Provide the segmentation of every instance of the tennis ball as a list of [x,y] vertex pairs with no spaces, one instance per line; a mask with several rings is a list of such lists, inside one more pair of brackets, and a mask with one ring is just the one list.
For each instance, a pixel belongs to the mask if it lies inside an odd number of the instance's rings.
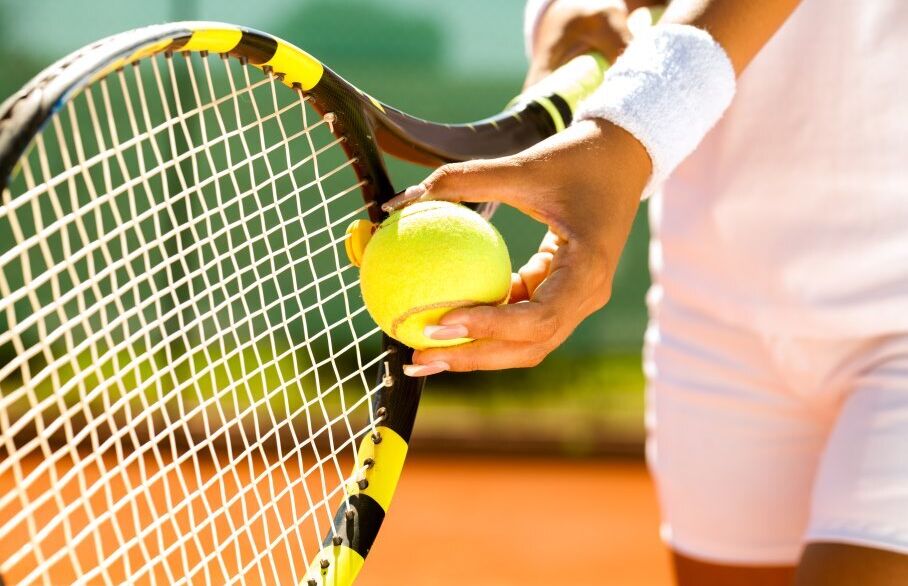
[[[366,308],[382,330],[392,337],[415,349],[457,345],[471,340],[467,338],[440,341],[427,338],[423,333],[425,326],[437,323],[445,313],[455,308],[485,304],[496,305],[507,301],[510,289],[511,267],[506,244],[496,229],[477,213],[461,205],[439,201],[429,201],[414,204],[394,212],[375,230],[360,257],[360,285]],[[362,230],[351,226],[350,239],[362,239]]]

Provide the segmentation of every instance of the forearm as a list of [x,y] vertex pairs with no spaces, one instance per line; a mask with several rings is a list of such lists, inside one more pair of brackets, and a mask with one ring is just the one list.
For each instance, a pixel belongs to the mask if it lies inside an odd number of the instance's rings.
[[728,55],[737,74],[741,73],[748,64],[799,4],[800,0],[673,0],[660,21],[666,23],[688,24],[706,30],[721,45]]
[[735,79],[797,6],[798,0],[677,0],[670,5],[659,26],[637,36],[608,73],[601,87],[580,108],[576,118],[606,120],[630,133],[647,148],[652,164],[652,176],[643,195],[655,192],[677,166],[693,151],[726,110],[735,93]]

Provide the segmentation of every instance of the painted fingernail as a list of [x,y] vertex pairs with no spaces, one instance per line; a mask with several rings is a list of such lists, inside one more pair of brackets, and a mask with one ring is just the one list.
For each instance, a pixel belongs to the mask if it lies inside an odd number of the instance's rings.
[[449,370],[450,366],[446,362],[440,361],[435,361],[424,364],[412,365],[404,365],[403,370],[404,374],[411,377],[424,377],[440,373]]
[[453,325],[429,325],[424,328],[424,335],[429,338],[436,340],[448,340],[467,337],[468,333],[466,326],[459,324]]
[[382,209],[387,212],[392,211],[409,203],[425,195],[426,191],[425,186],[418,184],[409,187],[405,190],[389,200],[389,201],[382,205]]
[[425,188],[422,184],[418,184],[406,188],[403,194],[405,198],[410,199],[415,199],[422,196],[427,192]]

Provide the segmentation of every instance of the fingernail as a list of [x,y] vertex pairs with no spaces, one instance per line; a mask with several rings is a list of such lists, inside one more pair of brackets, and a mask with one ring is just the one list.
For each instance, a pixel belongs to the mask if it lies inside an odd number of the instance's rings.
[[436,340],[448,340],[467,337],[468,333],[466,326],[459,324],[453,325],[429,325],[424,328],[424,335],[429,338]]
[[424,377],[440,373],[449,370],[450,366],[446,362],[440,361],[434,361],[426,364],[412,365],[404,365],[403,370],[404,374],[411,377]]
[[417,184],[409,187],[405,189],[403,194],[405,198],[410,199],[414,199],[420,197],[426,193],[425,187],[421,184]]
[[426,192],[425,186],[418,184],[409,187],[405,190],[389,200],[389,201],[382,205],[382,209],[387,212],[392,211],[423,196]]

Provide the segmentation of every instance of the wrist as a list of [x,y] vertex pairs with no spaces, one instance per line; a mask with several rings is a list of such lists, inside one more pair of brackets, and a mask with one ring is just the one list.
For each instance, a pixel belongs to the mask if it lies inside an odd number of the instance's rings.
[[574,131],[588,140],[596,157],[601,176],[608,182],[609,190],[627,194],[639,199],[652,174],[652,161],[646,148],[636,137],[623,128],[605,119],[589,119],[575,122],[567,132]]
[[[595,257],[607,267],[606,273],[613,274],[625,244],[651,174],[652,167],[647,151],[637,139],[622,128],[603,120],[585,120],[577,123],[565,132],[575,132],[585,137],[588,143],[585,147],[591,157],[586,166],[586,182],[583,191],[588,199],[585,213],[596,219],[589,223],[585,241]],[[575,167],[574,173],[585,173]]]
[[652,175],[645,190],[647,196],[658,190],[677,165],[691,153],[728,107],[735,92],[735,74],[727,55],[707,32],[691,26],[671,24],[653,27],[637,37],[624,54],[606,74],[603,82],[592,96],[582,103],[575,117],[579,120],[599,119],[609,121],[630,133],[644,146],[651,160]]

